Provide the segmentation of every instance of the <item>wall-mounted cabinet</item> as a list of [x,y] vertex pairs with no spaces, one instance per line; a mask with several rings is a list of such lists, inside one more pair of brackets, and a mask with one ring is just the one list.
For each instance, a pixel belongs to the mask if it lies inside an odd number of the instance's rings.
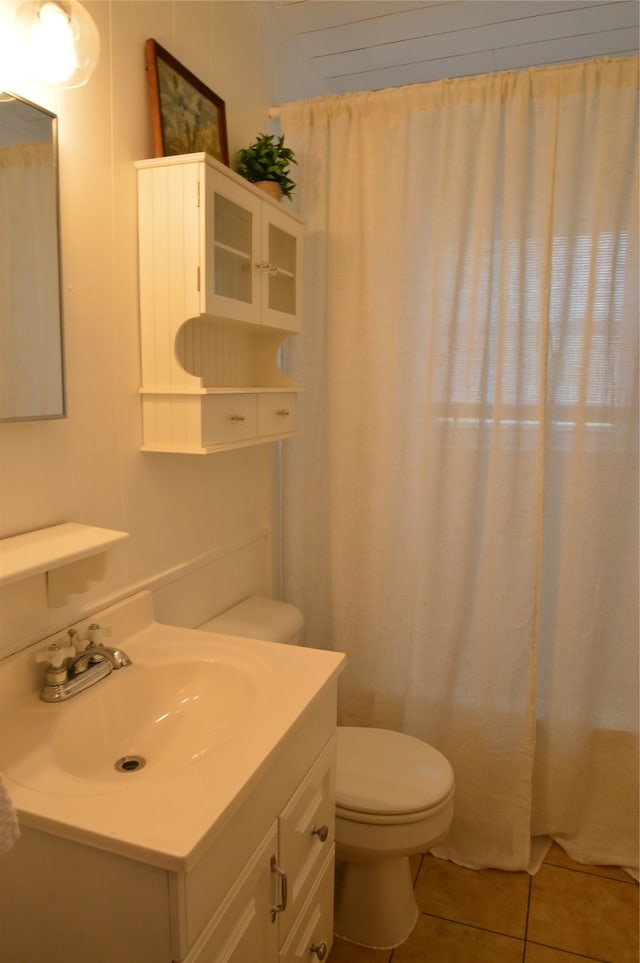
[[295,436],[298,386],[278,367],[278,352],[283,341],[301,328],[302,223],[300,219],[205,153],[138,161],[140,298],[142,350],[143,450],[207,453]]

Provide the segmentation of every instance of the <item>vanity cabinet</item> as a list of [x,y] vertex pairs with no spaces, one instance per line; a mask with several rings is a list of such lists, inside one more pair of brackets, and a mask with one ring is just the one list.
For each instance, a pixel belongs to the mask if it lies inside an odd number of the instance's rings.
[[[0,884],[0,944],[7,959],[28,963],[66,963],[83,960],[101,963],[312,963],[327,957],[332,945],[335,848],[335,794],[337,678],[326,681],[303,714],[278,743],[232,805],[188,855],[179,861],[143,846],[134,847],[119,840],[117,832],[87,837],[61,822],[20,812],[21,840],[4,856]],[[120,805],[117,793],[81,797],[81,805],[95,812]],[[185,818],[178,805],[163,813],[168,823]],[[338,653],[322,653],[339,665]],[[164,791],[160,782],[153,788],[156,795]],[[144,819],[153,819],[146,806]],[[282,875],[286,873],[286,901]],[[35,911],[39,926],[32,926]]]
[[142,365],[143,450],[207,453],[295,436],[298,385],[278,368],[278,354],[283,341],[301,329],[301,289],[303,226],[299,218],[229,169],[204,153],[137,161],[138,183],[140,301]]

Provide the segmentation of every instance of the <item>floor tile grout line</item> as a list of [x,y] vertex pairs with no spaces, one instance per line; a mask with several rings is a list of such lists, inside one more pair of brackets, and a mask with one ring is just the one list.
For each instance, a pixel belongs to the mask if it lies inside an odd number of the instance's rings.
[[[537,940],[528,939],[527,935],[528,929],[528,913],[527,916],[527,924],[524,937],[520,937],[507,933],[501,931],[475,925],[448,917],[422,911],[418,914],[423,917],[428,917],[479,931],[496,935],[518,941],[523,943],[523,963],[527,944],[539,946],[569,955],[572,955],[593,963],[612,963],[612,961],[601,958],[592,957],[548,943]],[[392,957],[390,957],[388,963],[392,963]],[[393,949],[392,956],[395,951]]]
[[441,920],[445,922],[451,923],[479,931],[511,939],[520,942],[524,942],[524,938],[520,936],[516,936],[512,934],[489,928],[479,926],[449,917],[423,911],[420,911],[420,916]]
[[545,861],[542,865],[550,866],[554,868],[566,870],[572,872],[615,883],[617,882],[626,885],[639,886],[638,882],[631,877],[628,879],[620,879],[616,877],[607,876],[590,871],[586,868],[583,869],[575,866],[568,866],[561,864]]
[[531,901],[533,881],[533,877],[529,875],[528,885],[527,902],[525,922],[523,953],[521,963],[526,963],[527,946],[527,942],[529,923],[529,918],[531,905]]
[[584,955],[574,950],[569,950],[550,944],[532,940],[528,940],[527,943],[531,945],[539,946],[544,948],[553,950],[556,952],[567,954],[567,955],[588,961],[588,963],[612,963],[612,961]]

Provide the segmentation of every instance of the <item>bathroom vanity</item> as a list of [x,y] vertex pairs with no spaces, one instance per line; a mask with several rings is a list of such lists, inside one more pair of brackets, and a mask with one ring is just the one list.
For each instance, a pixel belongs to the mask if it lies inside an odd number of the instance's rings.
[[[43,642],[0,664],[0,685],[4,714],[1,722],[0,768],[19,815],[22,837],[0,860],[0,945],[7,963],[68,963],[87,959],[94,963],[208,963],[225,960],[246,963],[324,959],[331,947],[333,924],[335,736],[337,678],[344,658],[342,654],[222,636],[155,623],[149,593],[144,592],[91,618],[110,628],[118,647],[127,651],[133,662],[62,705],[47,705],[38,699],[32,658]],[[143,769],[115,770],[115,756],[145,759]]]

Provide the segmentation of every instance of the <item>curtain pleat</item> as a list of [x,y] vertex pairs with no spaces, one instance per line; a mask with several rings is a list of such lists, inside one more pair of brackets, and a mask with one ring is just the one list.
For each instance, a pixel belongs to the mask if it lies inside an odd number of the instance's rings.
[[302,214],[307,224],[305,330],[287,349],[289,370],[303,383],[303,439],[284,447],[285,594],[304,610],[308,643],[346,651],[348,659],[340,690],[340,723],[388,727],[423,738],[449,757],[457,778],[453,829],[437,852],[470,867],[527,868],[533,835],[552,835],[578,860],[637,866],[638,612],[637,356],[638,58],[621,58],[307,101],[281,107],[282,128],[297,157]]

